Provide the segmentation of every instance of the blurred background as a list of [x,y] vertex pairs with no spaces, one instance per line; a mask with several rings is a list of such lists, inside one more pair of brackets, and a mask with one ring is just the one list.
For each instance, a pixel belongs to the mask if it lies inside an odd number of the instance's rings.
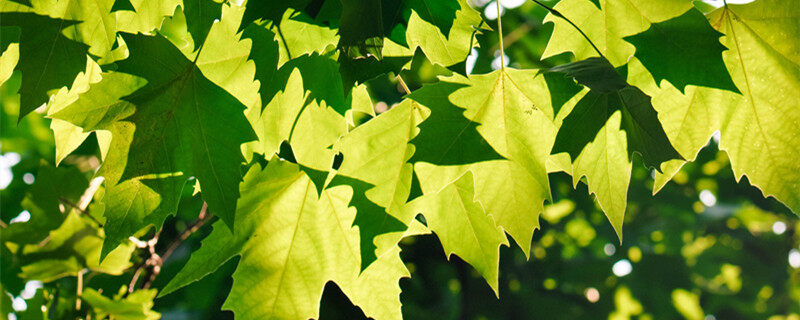
[[[501,248],[500,277],[500,299],[471,267],[453,255],[449,262],[435,234],[403,240],[401,255],[411,273],[411,278],[401,280],[403,311],[406,319],[745,319],[800,320],[800,219],[775,199],[766,199],[744,179],[736,183],[726,154],[717,150],[717,140],[712,139],[694,163],[687,164],[656,196],[652,196],[653,174],[640,163],[635,163],[628,198],[622,244],[583,183],[573,190],[571,178],[562,172],[550,175],[555,203],[547,205],[541,220],[542,228],[535,232],[529,261],[515,244]],[[19,76],[17,72],[0,89],[2,116],[0,143],[0,192],[3,196],[0,217],[5,224],[27,221],[31,215],[20,205],[37,178],[41,164],[54,164],[55,148],[49,119],[35,112],[17,124]],[[501,1],[506,63],[514,68],[546,68],[571,61],[568,54],[540,60],[553,26],[541,24],[547,11],[527,0]],[[154,309],[165,319],[232,319],[233,313],[219,311],[231,285],[231,275],[237,263],[235,259],[201,281],[155,301]],[[1,265],[3,289],[12,294],[12,318],[23,317],[41,298],[41,282],[20,280],[5,259]],[[500,67],[497,33],[489,32],[478,36],[480,47],[472,51],[465,68],[471,73],[486,73]],[[334,284],[329,283],[322,298],[321,319],[356,319],[363,317]],[[162,287],[182,266],[210,230],[210,223],[184,242],[166,262],[153,287]],[[402,92],[393,75],[385,75],[367,82],[377,112],[384,112],[402,99]],[[192,195],[190,183],[177,216],[167,220],[161,238],[176,238],[195,220],[202,202]],[[89,139],[59,166],[76,169],[89,178],[99,165],[97,139]],[[451,72],[433,65],[419,55],[413,60],[411,70],[401,74],[412,90]],[[130,279],[130,274],[114,277],[100,274],[86,279],[87,286],[114,293]],[[495,1],[470,0],[493,29],[497,30],[497,11]],[[74,298],[75,277],[55,279],[57,299]],[[712,7],[722,1],[707,1]],[[544,1],[551,6],[558,1]]]

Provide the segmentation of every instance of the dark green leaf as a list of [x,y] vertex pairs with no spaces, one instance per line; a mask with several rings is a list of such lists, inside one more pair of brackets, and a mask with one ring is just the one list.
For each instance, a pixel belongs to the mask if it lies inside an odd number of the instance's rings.
[[[39,170],[34,184],[22,203],[23,208],[29,212],[31,218],[28,222],[10,224],[2,233],[2,242],[8,241],[23,245],[38,243],[47,237],[49,232],[59,227],[72,207],[78,205],[81,196],[88,186],[88,182],[85,176],[78,170],[74,168],[56,168],[44,164]],[[65,207],[64,213],[60,207]]]
[[623,88],[628,85],[625,80],[606,59],[599,57],[592,57],[587,59],[554,67],[548,70],[551,72],[557,72],[573,78],[580,84],[585,86],[599,93],[606,93],[615,91]]
[[211,0],[184,0],[183,5],[184,13],[188,30],[194,42],[195,49],[200,48],[205,40],[208,33],[215,20],[221,19],[221,12],[222,4]]
[[135,11],[135,9],[130,1],[131,0],[115,0],[111,9],[111,12],[122,11]]
[[680,16],[661,22],[652,24],[648,30],[624,39],[636,47],[635,55],[651,73],[658,84],[664,78],[683,92],[687,85],[703,86],[739,92],[730,75],[722,59],[722,52],[727,49],[718,40],[723,34],[713,29],[706,18],[699,10],[691,9]]
[[71,85],[77,74],[84,71],[86,67],[88,49],[87,45],[69,39],[62,34],[62,30],[80,22],[56,19],[31,13],[3,13],[0,25],[20,27],[20,59],[16,68],[22,72],[22,81],[20,89],[20,105],[19,120],[23,117],[49,100],[48,91]]
[[448,165],[467,164],[475,162],[500,159],[505,159],[495,151],[480,134],[477,130],[479,124],[464,117],[464,109],[453,104],[449,99],[450,94],[467,85],[456,83],[440,82],[435,84],[424,86],[420,89],[413,92],[408,98],[413,100],[431,109],[431,114],[420,126],[420,133],[410,142],[417,147],[414,156],[408,161],[413,163],[421,161],[439,165]]
[[[238,100],[203,76],[200,70],[166,39],[160,36],[122,34],[130,51],[130,57],[118,63],[118,71],[146,79],[148,84],[138,90],[134,80],[101,82],[85,94],[92,97],[84,103],[67,107],[55,116],[67,120],[88,130],[111,130],[113,137],[111,149],[100,173],[105,177],[109,186],[105,201],[108,208],[106,212],[108,236],[103,252],[108,252],[135,232],[151,223],[159,227],[166,216],[175,212],[183,184],[192,175],[198,178],[204,199],[208,204],[209,210],[231,226],[238,196],[237,185],[241,178],[240,167],[243,160],[239,145],[256,138],[243,113],[245,106]],[[119,95],[131,90],[135,92],[119,100]],[[114,90],[119,91],[116,96],[105,96]]]
[[260,19],[268,19],[278,23],[283,16],[284,12],[290,9],[300,10],[307,6],[312,0],[254,0],[246,2],[246,7],[239,29],[240,30],[244,29],[248,25],[253,22]]
[[657,114],[651,103],[651,98],[635,87],[627,86],[619,90],[611,92],[601,92],[589,91],[578,103],[565,119],[557,134],[552,153],[568,152],[574,161],[587,144],[592,141],[614,112],[618,110],[622,112],[621,129],[625,131],[628,141],[628,150],[629,158],[635,152],[640,154],[647,166],[659,169],[661,163],[673,159],[683,159],[670,143],[658,119]]

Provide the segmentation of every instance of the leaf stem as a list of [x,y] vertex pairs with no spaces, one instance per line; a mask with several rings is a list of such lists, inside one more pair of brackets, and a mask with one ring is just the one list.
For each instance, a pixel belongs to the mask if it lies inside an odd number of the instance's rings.
[[502,23],[501,14],[502,16],[500,0],[495,0],[496,4],[497,14],[498,35],[499,41],[500,57],[500,61],[501,69],[505,69],[504,53],[503,34],[502,27]]
[[530,0],[549,11],[553,15],[561,18],[567,22],[575,28],[589,43],[594,49],[602,58],[607,59],[598,48],[586,34],[575,24],[558,11],[548,6],[537,0]]

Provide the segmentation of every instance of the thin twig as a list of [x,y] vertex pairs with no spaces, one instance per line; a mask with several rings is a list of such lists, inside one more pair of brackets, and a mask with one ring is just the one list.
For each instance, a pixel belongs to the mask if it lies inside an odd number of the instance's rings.
[[169,246],[164,252],[160,255],[155,252],[155,247],[158,241],[160,233],[156,234],[152,239],[145,242],[134,238],[130,239],[140,248],[147,248],[149,256],[136,270],[128,288],[128,293],[132,293],[142,272],[146,272],[145,276],[140,288],[144,289],[148,289],[159,274],[164,261],[190,236],[198,230],[213,217],[208,211],[207,203],[204,202],[198,216],[197,220],[179,235]]
[[156,261],[159,259],[155,251],[155,246],[158,241],[160,233],[160,229],[151,240],[146,241],[142,241],[132,236],[128,239],[135,244],[137,248],[144,249],[144,248],[148,249],[148,258],[138,266],[134,274],[128,287],[128,290],[124,296],[126,296],[131,293],[135,290],[135,286],[138,281],[139,276],[148,268],[154,266]]
[[530,0],[549,11],[552,14],[563,19],[573,26],[589,43],[599,55],[603,58],[607,60],[606,58],[598,48],[586,34],[575,24],[558,11],[548,6],[537,0]]
[[128,291],[126,292],[125,297],[128,294],[133,292],[136,284],[140,275],[144,268],[144,265],[141,265],[141,266],[137,268],[130,282],[128,287]]
[[85,269],[78,271],[77,278],[77,291],[76,306],[76,310],[81,310],[81,306],[82,302],[81,298],[83,290],[83,274],[85,271]]
[[164,252],[161,256],[162,256],[162,260],[166,260],[182,243],[184,241],[195,232],[200,228],[209,220],[211,216],[208,212],[207,205],[208,204],[204,203],[202,208],[195,223],[189,227],[174,241],[170,245]]

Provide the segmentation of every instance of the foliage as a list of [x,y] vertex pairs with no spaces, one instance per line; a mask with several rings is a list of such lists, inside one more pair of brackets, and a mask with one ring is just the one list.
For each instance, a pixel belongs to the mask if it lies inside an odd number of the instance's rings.
[[[740,253],[751,248],[798,246],[790,216],[779,217],[775,212],[800,212],[800,15],[800,4],[790,0],[764,0],[716,8],[686,0],[561,0],[553,8],[536,0],[521,6],[522,14],[491,22],[490,9],[502,14],[498,1],[488,5],[483,16],[468,0],[251,0],[244,4],[211,0],[156,1],[132,0],[20,1],[0,0],[0,76],[4,120],[0,152],[21,156],[12,173],[30,180],[12,180],[2,192],[2,314],[10,312],[8,295],[30,294],[23,317],[153,319],[168,315],[160,307],[197,310],[216,305],[242,319],[302,319],[335,316],[352,303],[355,315],[379,319],[430,318],[440,300],[459,299],[460,311],[441,307],[440,317],[478,316],[520,318],[552,303],[559,318],[606,314],[617,320],[637,316],[703,318],[706,312],[745,317],[800,312],[800,275],[770,277],[762,274],[777,258],[767,252],[757,264]],[[632,278],[604,277],[605,257],[625,248],[625,258],[645,271]],[[684,200],[700,191],[717,193],[730,207]],[[454,272],[426,257],[435,252],[454,261],[458,281],[443,283]],[[785,231],[787,235],[761,241],[760,235],[782,222]],[[472,304],[468,299],[486,299],[487,288],[501,300]],[[505,298],[517,311],[492,312]],[[689,220],[682,211],[708,215],[708,221]],[[661,263],[681,266],[657,275]],[[726,195],[715,178],[735,187]],[[593,306],[595,295],[614,298]],[[731,158],[714,158],[716,146]],[[731,263],[704,264],[728,256]],[[194,298],[186,286],[206,293]],[[716,131],[718,142],[703,150]],[[541,287],[521,287],[534,279]],[[23,209],[29,220],[14,219]],[[743,297],[725,302],[719,295]],[[730,164],[733,175],[720,173]],[[604,227],[603,213],[614,230]]]

